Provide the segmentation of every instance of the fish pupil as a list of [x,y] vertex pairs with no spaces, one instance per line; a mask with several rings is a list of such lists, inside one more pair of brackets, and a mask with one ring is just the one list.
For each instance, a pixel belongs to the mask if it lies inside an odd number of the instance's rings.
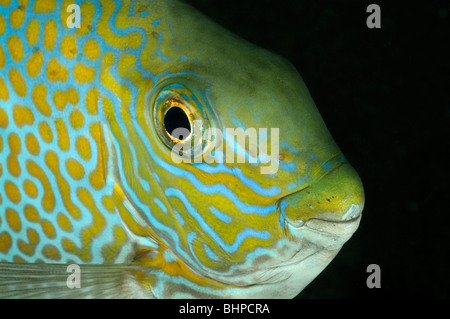
[[183,128],[189,131],[189,135],[191,131],[191,125],[188,117],[184,110],[178,107],[173,107],[168,110],[164,116],[164,125],[166,130],[172,137],[177,139],[182,140],[187,137],[182,135],[176,136],[172,135],[173,131],[178,128]]

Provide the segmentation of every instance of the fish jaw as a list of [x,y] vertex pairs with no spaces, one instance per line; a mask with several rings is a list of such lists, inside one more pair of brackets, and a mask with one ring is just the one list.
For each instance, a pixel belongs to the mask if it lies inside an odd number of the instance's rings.
[[[292,298],[296,296],[325,269],[357,229],[359,225],[364,204],[364,194],[363,187],[358,175],[350,165],[345,162],[326,172],[307,187],[285,196],[278,201],[278,212],[285,231],[286,236],[278,241],[271,252],[268,248],[265,256],[272,256],[275,250],[277,258],[281,262],[273,263],[274,258],[260,259],[264,254],[262,248],[257,261],[249,259],[246,272],[235,273],[232,278],[223,277],[218,280],[231,286],[222,290],[223,294],[229,298]],[[310,206],[313,201],[317,204],[314,209]],[[247,271],[253,268],[253,272]]]
[[281,222],[285,230],[287,242],[278,247],[278,251],[290,251],[290,257],[258,274],[257,279],[265,288],[258,293],[260,298],[291,298],[297,295],[327,266],[357,229],[359,225],[364,204],[364,191],[360,178],[353,168],[346,162],[340,162],[331,170],[327,171],[303,188],[281,198],[277,202]]
[[310,219],[301,227],[296,228],[289,226],[289,233],[294,234],[298,240],[297,248],[298,250],[292,257],[280,264],[265,271],[265,277],[277,278],[280,279],[260,286],[265,288],[258,291],[258,298],[294,298],[320,274],[334,258],[338,253],[347,240],[351,237],[358,227],[360,222],[360,216],[344,221],[332,221],[316,219]]

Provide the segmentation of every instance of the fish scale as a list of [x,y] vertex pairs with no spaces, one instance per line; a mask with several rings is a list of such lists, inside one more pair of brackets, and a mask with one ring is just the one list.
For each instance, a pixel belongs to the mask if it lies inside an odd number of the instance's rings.
[[[77,27],[71,0],[0,0],[0,297],[146,297],[150,298],[201,297],[293,297],[322,270],[357,227],[363,199],[359,178],[343,157],[326,129],[305,86],[295,70],[283,60],[236,37],[207,19],[190,7],[176,1],[76,1],[82,19]],[[164,107],[175,105],[184,112],[191,126],[199,119],[207,127],[277,127],[284,122],[279,143],[270,145],[271,159],[280,169],[266,176],[259,171],[265,164],[259,156],[256,163],[224,163],[219,161],[175,162],[169,146],[175,141],[164,128]],[[65,281],[68,264],[81,265],[82,288],[70,290]],[[305,219],[324,216],[330,216],[333,223],[345,223],[335,232],[330,225],[325,233]],[[322,179],[327,180],[325,186],[316,186],[318,197],[308,196],[306,209],[298,197],[302,190]],[[273,141],[272,131],[264,135],[245,156],[261,151],[263,141]],[[224,135],[223,153],[234,148],[229,135]],[[322,250],[326,251],[307,265],[303,260]],[[279,104],[291,109],[293,117],[285,117],[291,112],[278,112]],[[202,149],[204,157],[213,144],[208,139]],[[339,171],[340,189],[333,180],[334,171]],[[14,290],[23,283],[29,285],[29,291]],[[316,199],[323,202],[313,211]],[[275,155],[275,147],[280,147],[280,156]],[[303,217],[304,227],[296,227]]]

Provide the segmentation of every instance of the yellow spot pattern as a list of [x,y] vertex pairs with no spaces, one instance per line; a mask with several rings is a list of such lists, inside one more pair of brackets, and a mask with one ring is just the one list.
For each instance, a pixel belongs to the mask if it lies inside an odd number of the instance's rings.
[[61,255],[58,249],[53,245],[52,245],[48,244],[50,245],[45,245],[42,250],[42,254],[47,258],[54,261],[58,261],[61,259]]
[[4,68],[6,63],[6,59],[5,54],[2,47],[2,44],[0,44],[0,69],[3,69]]
[[97,26],[97,31],[100,36],[107,42],[107,44],[117,48],[118,49],[123,49],[127,48],[136,49],[141,45],[142,41],[142,36],[137,32],[132,32],[125,35],[119,35],[112,32],[109,26],[108,19],[113,13],[115,9],[115,4],[111,3],[105,7]]
[[59,227],[66,232],[71,232],[73,229],[73,227],[68,217],[61,213],[59,213],[57,217],[57,222]]
[[50,116],[52,114],[52,110],[50,106],[47,101],[47,89],[45,85],[41,83],[35,86],[32,90],[32,99],[35,106],[36,106],[40,113],[46,116]]
[[[5,110],[1,108],[0,109],[0,128],[1,128],[5,129],[8,125],[9,120]],[[0,87],[1,89],[1,84]]]
[[47,79],[52,82],[66,82],[68,78],[68,71],[64,66],[60,64],[56,58],[52,58],[49,62],[47,66],[46,75],[47,75]]
[[0,100],[1,100],[5,101],[9,99],[9,94],[8,90],[6,86],[6,84],[2,78],[0,76]]
[[3,35],[5,32],[6,28],[6,24],[4,16],[1,13],[0,15],[0,35]]
[[105,208],[110,212],[114,212],[115,207],[113,199],[109,196],[104,196],[102,200],[102,203]]
[[78,27],[76,31],[78,36],[84,36],[90,33],[93,27],[93,20],[95,13],[95,7],[93,3],[89,2],[83,2],[80,6],[80,10],[83,14],[83,19],[81,19],[81,24],[79,29]]
[[33,205],[27,204],[24,208],[23,214],[28,221],[32,223],[36,223],[40,224],[42,231],[42,232],[46,237],[51,239],[55,237],[56,233],[54,226],[47,220],[42,218],[37,210]]
[[27,133],[26,137],[25,138],[25,142],[28,152],[33,155],[39,155],[40,150],[40,146],[38,140],[35,135],[31,133]]
[[42,206],[46,211],[50,211],[54,209],[55,203],[55,197],[46,173],[42,169],[39,165],[38,165],[32,160],[27,160],[27,169],[28,173],[35,177],[40,181],[43,188]]
[[94,188],[99,189],[103,187],[105,183],[106,179],[106,173],[107,175],[106,169],[105,160],[107,156],[106,151],[105,142],[103,136],[102,130],[99,124],[96,123],[91,126],[91,135],[97,145],[97,166],[94,170],[90,175],[90,183]]
[[108,263],[112,263],[116,257],[118,253],[119,253],[122,246],[125,242],[127,238],[126,234],[122,228],[116,225],[114,228],[114,237],[115,241],[110,244],[107,244],[103,246],[102,250],[102,254],[107,264]]
[[18,29],[22,26],[25,16],[25,12],[23,8],[21,7],[18,8],[13,10],[10,15],[10,23],[12,28],[14,29]]
[[24,79],[19,71],[15,68],[11,68],[8,73],[10,82],[13,87],[14,91],[16,92],[19,97],[25,97],[27,92],[27,87]]
[[73,129],[77,130],[83,127],[85,122],[83,114],[78,110],[77,109],[73,111],[72,112],[69,117],[70,122]]
[[37,44],[39,36],[40,30],[40,26],[39,22],[35,19],[34,19],[30,21],[26,29],[26,36],[28,43],[29,46],[34,46]]
[[0,235],[0,252],[4,253],[5,254],[8,252],[12,244],[12,240],[10,234],[9,234],[6,232],[1,232]]
[[42,222],[41,220],[41,226],[44,234],[49,238],[54,238],[56,234],[55,229],[52,223],[47,220],[43,220]]
[[83,136],[81,136],[77,138],[76,143],[76,148],[79,155],[86,161],[90,159],[92,155],[91,154],[91,148],[88,139]]
[[95,77],[95,70],[92,68],[82,64],[83,63],[78,63],[74,68],[74,76],[75,80],[79,83],[88,83],[93,81]]
[[84,169],[82,165],[79,162],[72,158],[68,158],[70,159],[66,160],[66,169],[67,171],[73,179],[78,180],[84,177]]
[[85,189],[81,188],[77,191],[78,197],[87,209],[92,213],[93,221],[92,225],[88,226],[81,231],[81,239],[82,247],[77,247],[72,241],[65,239],[63,241],[63,246],[66,251],[76,254],[81,260],[85,262],[89,262],[92,258],[92,253],[91,248],[93,240],[102,230],[105,225],[105,220],[104,218],[96,206],[94,201],[91,195]]
[[28,243],[22,240],[18,240],[18,246],[21,251],[26,255],[28,256],[32,256],[34,254],[35,250],[36,247],[39,242],[39,235],[35,229],[29,228],[28,227],[27,232]]
[[91,88],[87,93],[86,98],[86,105],[87,111],[91,114],[97,114],[98,110],[98,103],[99,95],[98,90],[94,87],[95,88]]
[[38,50],[31,55],[27,62],[26,67],[27,72],[29,76],[33,78],[39,75],[40,72],[42,68],[44,57],[42,52]]
[[21,150],[21,142],[19,136],[15,133],[11,133],[8,138],[8,142],[10,151],[10,153],[7,158],[7,166],[8,170],[13,176],[17,177],[19,176],[21,172],[21,168],[17,157]]
[[[117,35],[109,27],[109,20],[117,8],[115,2],[103,1],[99,7],[88,1],[81,2],[81,28],[68,30],[65,23],[70,13],[65,10],[73,1],[42,0],[26,1],[19,0],[19,5],[12,7],[14,2],[0,0],[0,5],[5,5],[7,10],[0,10],[0,148],[2,156],[0,160],[0,262],[13,246],[18,254],[8,257],[12,262],[28,262],[36,254],[47,261],[62,262],[77,260],[88,262],[99,255],[105,263],[114,263],[129,239],[120,221],[123,217],[130,229],[137,234],[157,238],[150,228],[137,223],[124,205],[124,194],[114,189],[110,182],[114,166],[109,162],[109,127],[104,125],[103,103],[109,111],[108,117],[117,116],[112,111],[115,97],[121,100],[120,111],[129,120],[130,89],[124,87],[118,79],[111,75],[110,69],[116,66],[119,75],[133,81],[138,74],[136,66],[139,58],[123,52],[140,48],[144,35],[135,31]],[[119,29],[125,30],[139,20],[128,17],[118,17],[116,24]],[[100,78],[106,81],[105,85],[113,96],[106,97]],[[120,10],[120,16],[130,13],[128,2]],[[139,24],[149,26],[148,19],[140,19]],[[96,242],[97,238],[112,238],[106,242]],[[105,49],[104,44],[110,45],[110,49]],[[93,246],[101,248],[93,252]],[[104,232],[108,232],[106,236],[99,237]]]
[[40,134],[40,136],[42,139],[44,141],[48,143],[52,142],[53,138],[53,134],[51,129],[47,122],[42,122],[44,121],[40,122],[38,129]]
[[11,0],[0,0],[0,5],[4,7],[8,7],[10,4]]
[[53,95],[53,102],[58,109],[63,110],[64,110],[68,102],[69,103],[75,105],[79,102],[79,97],[77,92],[73,87],[69,87],[66,91],[64,90],[55,90],[54,94]]
[[81,218],[81,213],[78,207],[72,202],[71,197],[71,191],[69,183],[64,179],[59,170],[59,163],[58,156],[54,152],[50,151],[45,154],[45,161],[48,167],[54,175],[64,203],[65,207],[70,214],[76,219]]
[[34,12],[39,13],[50,13],[56,9],[56,0],[35,0],[33,8]]
[[24,209],[24,214],[27,220],[31,222],[38,222],[40,221],[40,217],[38,212],[34,206],[30,205],[26,205]]
[[8,50],[12,58],[15,62],[20,62],[23,58],[24,54],[24,50],[23,45],[20,39],[17,35],[13,35],[8,38],[7,44]]
[[96,40],[90,39],[91,40],[87,40],[84,46],[84,52],[85,56],[92,60],[95,60],[99,58],[100,54],[100,48]]
[[70,146],[70,142],[69,135],[66,125],[63,119],[59,118],[58,117],[55,121],[55,125],[57,133],[57,139],[58,145],[61,150],[66,151],[68,150]]
[[19,232],[21,229],[22,225],[21,220],[18,214],[15,210],[11,208],[7,208],[5,212],[5,214],[6,220],[9,225],[10,228],[15,232]]
[[55,45],[55,40],[57,36],[57,29],[56,22],[53,20],[47,20],[44,27],[44,48],[48,51],[50,51],[54,49]]
[[15,105],[13,111],[13,116],[15,123],[18,127],[21,127],[25,125],[29,125],[33,124],[34,120],[34,116],[32,112],[29,108],[25,106]]
[[38,194],[38,190],[34,182],[28,179],[26,180],[25,180],[23,184],[23,188],[26,194],[31,198],[36,198]]
[[72,36],[66,36],[61,40],[60,50],[63,55],[64,56],[69,59],[73,59],[77,54],[78,48],[77,50],[77,45],[76,38]]

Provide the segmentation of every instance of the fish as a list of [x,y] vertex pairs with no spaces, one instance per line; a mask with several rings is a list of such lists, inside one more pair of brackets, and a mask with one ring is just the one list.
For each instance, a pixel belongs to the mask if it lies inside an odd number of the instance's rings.
[[294,298],[327,266],[359,226],[365,199],[361,179],[342,153],[327,128],[301,76],[290,62],[235,35],[185,3],[172,0],[98,0],[93,1],[19,0],[0,0],[0,298]]

